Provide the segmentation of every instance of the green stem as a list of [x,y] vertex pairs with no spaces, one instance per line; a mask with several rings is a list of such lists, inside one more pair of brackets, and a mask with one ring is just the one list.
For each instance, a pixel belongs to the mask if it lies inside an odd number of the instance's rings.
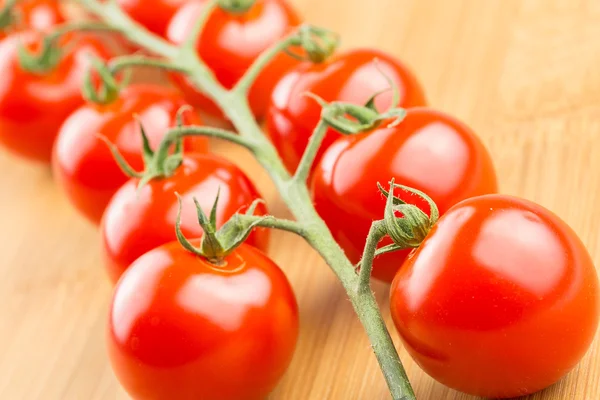
[[110,69],[114,75],[115,74],[126,68],[133,67],[149,67],[180,72],[185,72],[185,70],[178,66],[173,64],[170,60],[166,59],[155,58],[139,55],[131,55],[129,56],[121,56],[112,60],[110,63]]
[[167,132],[167,139],[162,142],[157,152],[168,153],[170,146],[180,138],[190,136],[202,136],[216,138],[237,144],[255,153],[256,148],[255,144],[246,138],[228,130],[203,126],[183,126],[181,127],[173,128]]
[[376,255],[377,247],[380,242],[386,234],[386,231],[384,221],[374,221],[371,226],[360,263],[359,284],[359,290],[364,290],[369,288],[373,262]]
[[310,138],[309,142],[296,171],[293,179],[300,184],[305,184],[310,174],[315,160],[322,143],[328,130],[328,125],[325,121],[321,120],[314,130]]
[[298,32],[293,32],[282,40],[274,44],[257,58],[243,76],[237,83],[233,90],[233,92],[246,96],[259,75],[272,60],[276,56],[291,46],[295,45],[299,45],[298,36]]
[[159,36],[153,34],[132,19],[123,11],[115,0],[104,1],[94,0],[75,0],[80,4],[85,7],[88,11],[94,14],[107,24],[111,26],[116,30],[120,32],[132,42],[143,48],[147,49],[158,55],[168,58],[175,58],[179,51],[178,47]]
[[[394,400],[415,400],[415,396],[371,290],[359,289],[359,277],[344,252],[336,242],[328,228],[315,210],[306,182],[291,178],[275,148],[262,131],[250,110],[246,96],[238,91],[228,91],[215,81],[209,69],[198,57],[195,51],[181,51],[149,33],[125,15],[113,1],[104,5],[97,0],[80,0],[87,8],[108,23],[122,31],[135,43],[173,61],[177,65],[185,69],[193,83],[220,106],[234,126],[243,140],[234,139],[233,135],[220,133],[216,136],[244,145],[252,150],[259,163],[267,170],[285,202],[302,228],[298,230],[296,224],[290,230],[301,234],[319,253],[336,274],[344,287],[359,318],[366,331],[391,393]],[[208,131],[196,131],[192,133],[211,136]],[[252,84],[249,77],[244,86]]]
[[198,43],[200,39],[200,35],[208,19],[214,10],[217,6],[219,0],[209,0],[202,4],[201,12],[186,39],[182,45],[182,50],[195,52]]
[[72,22],[66,23],[57,27],[48,35],[48,39],[52,40],[54,41],[62,36],[72,32],[78,32],[82,31],[91,32],[119,32],[119,30],[110,25],[103,22],[87,21],[80,21],[76,22]]
[[283,219],[279,219],[274,217],[265,217],[249,215],[240,215],[239,218],[243,220],[249,224],[255,222],[255,227],[260,227],[280,230],[293,233],[303,237],[306,236],[305,228],[304,225],[295,221]]

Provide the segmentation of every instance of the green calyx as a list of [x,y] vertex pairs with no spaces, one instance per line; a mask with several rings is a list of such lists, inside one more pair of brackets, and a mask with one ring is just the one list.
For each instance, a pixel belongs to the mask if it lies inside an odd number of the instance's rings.
[[[298,30],[295,37],[292,38],[291,47],[285,50],[287,54],[300,60],[307,60],[315,63],[319,63],[323,62],[333,55],[339,46],[340,42],[340,38],[338,34],[329,30],[309,25],[303,25]],[[298,54],[293,52],[293,47],[300,47],[304,54]]]
[[247,12],[251,7],[255,4],[256,0],[218,0],[218,6],[222,9],[228,12],[238,14]]
[[178,240],[185,249],[193,253],[206,259],[210,262],[216,265],[223,265],[224,258],[232,252],[246,240],[254,228],[266,219],[273,218],[268,216],[254,216],[257,206],[263,202],[262,200],[255,200],[244,214],[237,213],[218,230],[216,226],[216,219],[219,197],[219,192],[218,192],[209,217],[205,214],[196,198],[194,198],[198,217],[198,221],[204,232],[202,238],[200,247],[196,248],[186,239],[181,230],[181,218],[182,200],[178,193],[179,209],[176,224],[176,235]]
[[57,44],[56,41],[53,37],[48,36],[43,38],[41,48],[41,50],[37,52],[32,52],[24,45],[20,45],[18,49],[18,54],[20,65],[25,71],[36,74],[44,74],[53,70],[60,62],[64,52]]
[[[104,137],[100,135],[99,136],[108,146],[115,160],[124,173],[129,177],[139,179],[138,187],[138,191],[149,182],[155,179],[160,179],[172,176],[179,167],[183,161],[183,138],[179,137],[174,138],[170,135],[165,135],[161,143],[156,151],[152,150],[146,133],[142,123],[138,120],[143,147],[142,148],[142,154],[144,162],[144,170],[140,172],[134,170],[123,157],[116,145]],[[177,127],[183,127],[182,115],[190,106],[184,106],[178,111],[177,118]],[[170,149],[173,142],[175,145],[174,150],[171,154]]]
[[[345,102],[333,102],[329,103],[317,96],[311,93],[306,94],[316,100],[322,107],[321,119],[329,126],[339,132],[346,135],[353,135],[369,131],[379,127],[383,122],[388,122],[387,127],[391,128],[400,124],[406,115],[406,110],[398,107],[400,97],[397,85],[386,75],[380,69],[377,60],[374,60],[375,66],[382,74],[390,84],[390,88],[373,94],[363,106]],[[393,90],[393,100],[388,110],[381,112],[376,108],[375,101],[378,96],[388,91]]]
[[[378,185],[381,192],[387,197],[384,221],[385,230],[395,244],[386,247],[385,252],[390,252],[398,249],[415,248],[419,246],[429,233],[431,229],[437,222],[439,218],[439,211],[436,205],[431,198],[421,191],[406,186],[395,184],[393,179],[390,183],[390,189],[388,193],[381,185]],[[419,208],[402,200],[394,195],[394,191],[397,187],[426,201],[430,207],[430,214],[429,216]]]

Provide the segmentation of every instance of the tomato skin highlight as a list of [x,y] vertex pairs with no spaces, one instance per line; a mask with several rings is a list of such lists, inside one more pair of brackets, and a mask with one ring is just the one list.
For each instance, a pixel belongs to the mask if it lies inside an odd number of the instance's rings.
[[[142,156],[142,141],[138,122],[134,116],[138,115],[143,124],[153,149],[156,149],[167,130],[176,126],[177,111],[186,104],[177,92],[158,85],[132,85],[121,91],[118,101],[107,105],[86,104],[70,115],[61,128],[54,148],[53,169],[58,183],[65,191],[69,199],[77,209],[93,223],[98,224],[111,197],[129,179],[121,170],[106,144],[96,135],[101,134],[118,147],[124,157],[135,170],[140,171],[144,168]],[[184,142],[184,147],[190,151],[205,152],[208,146],[206,138],[187,138]],[[185,125],[198,125],[202,122],[193,111],[185,111],[183,121]]]
[[465,200],[454,207],[443,216],[419,248],[412,253],[397,274],[391,288],[391,311],[396,326],[410,354],[428,374],[445,385],[470,394],[486,397],[503,398],[525,395],[538,391],[556,382],[577,364],[591,344],[598,325],[598,316],[600,311],[598,277],[591,258],[581,241],[568,225],[551,212],[532,202],[508,196],[488,195]]
[[[121,275],[137,258],[156,247],[175,240],[175,227],[177,212],[179,208],[175,192],[182,196],[182,232],[187,237],[200,237],[203,232],[197,221],[196,210],[193,200],[194,196],[200,203],[205,213],[209,215],[218,191],[219,197],[217,217],[217,227],[221,226],[237,212],[244,212],[249,205],[260,196],[253,184],[240,169],[228,161],[218,156],[201,154],[186,155],[182,164],[171,177],[152,180],[137,194],[138,179],[131,179],[117,192],[108,205],[102,221],[101,230],[102,242],[108,273],[113,282],[117,282]],[[260,228],[253,231],[246,243],[266,252],[268,246],[269,229]],[[260,204],[257,208],[255,215],[267,215],[267,210],[265,204]]]
[[39,75],[24,71],[20,65],[17,51],[21,41],[27,46],[35,50],[40,48],[41,36],[33,32],[23,32],[11,35],[0,42],[0,73],[3,82],[0,86],[0,143],[13,153],[30,160],[46,163],[50,162],[53,143],[63,121],[76,109],[85,102],[81,94],[81,83],[89,65],[89,54],[94,55],[101,59],[109,59],[112,55],[112,51],[94,36],[82,34],[70,35],[64,39],[64,45],[72,45],[76,47],[59,62],[58,66],[51,72]]
[[225,259],[226,266],[218,267],[183,249],[179,243],[174,242],[155,249],[138,259],[126,272],[116,286],[109,316],[108,333],[108,349],[113,368],[122,385],[135,400],[255,400],[264,399],[273,389],[287,368],[292,358],[298,335],[298,308],[292,288],[282,271],[265,255],[251,246],[243,244]]
[[[393,177],[396,183],[419,189],[429,195],[436,203],[442,214],[455,204],[468,197],[497,192],[496,177],[491,157],[481,142],[467,126],[450,116],[429,108],[413,108],[408,110],[406,118],[395,128],[382,127],[373,131],[357,135],[340,137],[325,153],[313,173],[312,192],[316,210],[330,228],[335,239],[342,246],[351,262],[359,262],[372,221],[384,219],[385,199],[377,188],[377,183],[384,185]],[[410,250],[405,250],[380,256],[374,260],[372,277],[390,283]],[[429,206],[412,196],[404,200],[416,205],[429,215]],[[381,245],[390,244],[390,239],[386,237]]]
[[[18,14],[18,19],[17,24],[10,27],[11,31],[16,28],[17,31],[29,30],[43,32],[65,21],[64,15],[61,11],[58,0],[25,0],[18,2],[15,6],[15,10]],[[4,31],[0,31],[0,39],[5,38],[8,34]]]
[[[313,93],[329,102],[340,101],[363,105],[376,93],[391,88],[385,75],[396,84],[400,93],[399,107],[408,108],[426,105],[425,95],[421,86],[411,71],[399,61],[384,52],[372,49],[357,49],[334,56],[331,60],[321,64],[303,63],[283,76],[273,91],[269,104],[266,119],[267,131],[289,171],[294,172],[303,154],[311,135],[321,117],[321,106],[313,99],[307,97],[304,93]],[[393,93],[389,90],[376,97],[376,105],[379,111],[386,111],[392,104]],[[342,135],[330,128],[324,140],[317,157],[317,162],[326,149]]]
[[152,32],[160,36],[165,36],[166,30],[170,21],[173,16],[181,6],[191,1],[189,0],[118,0],[120,7],[135,20]]
[[[236,15],[219,9],[215,10],[208,19],[199,41],[197,49],[200,57],[214,73],[217,80],[227,88],[232,88],[261,53],[289,33],[300,24],[300,19],[287,0],[258,0],[248,12]],[[281,76],[287,71],[300,62],[284,53],[274,58],[268,66],[263,70],[250,90],[249,99],[252,111],[259,118],[264,115],[270,94]],[[192,1],[183,6],[173,18],[167,31],[167,38],[175,44],[181,44],[190,32],[205,3],[204,1]],[[186,99],[204,112],[221,117],[223,112],[210,100],[200,92],[196,88],[186,77],[179,74],[171,74],[172,80],[186,95]]]

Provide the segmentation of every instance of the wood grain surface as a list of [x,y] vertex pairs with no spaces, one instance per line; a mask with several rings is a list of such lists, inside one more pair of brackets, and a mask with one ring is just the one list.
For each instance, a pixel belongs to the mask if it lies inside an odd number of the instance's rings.
[[[488,146],[497,165],[502,191],[532,199],[558,213],[578,232],[598,263],[600,259],[600,156],[600,113],[600,0],[294,0],[306,20],[341,32],[345,47],[375,46],[397,55],[416,71],[433,105],[455,115],[471,125]],[[0,399],[5,400],[105,400],[128,399],[109,370],[104,348],[105,321],[111,290],[101,264],[97,231],[71,209],[46,168],[28,163],[0,152]],[[372,400],[389,398],[384,382],[366,338],[338,282],[319,257],[297,237],[275,233],[270,253],[287,273],[295,288],[301,309],[301,337],[292,366],[271,398],[288,400]],[[571,374],[549,389],[528,398],[540,400],[600,400],[599,341]],[[448,389],[426,376],[397,344],[420,400],[465,400],[473,398]],[[217,144],[218,151],[236,159],[255,178],[275,214],[287,214],[266,175],[245,152]],[[386,286],[373,285],[391,330]]]

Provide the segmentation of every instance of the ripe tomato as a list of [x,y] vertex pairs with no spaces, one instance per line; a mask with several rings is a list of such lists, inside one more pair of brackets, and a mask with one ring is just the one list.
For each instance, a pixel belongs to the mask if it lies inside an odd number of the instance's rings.
[[[75,207],[94,223],[99,223],[107,204],[112,196],[128,179],[118,166],[106,144],[98,138],[96,134],[102,134],[111,142],[117,145],[124,157],[134,169],[141,171],[144,167],[141,153],[142,143],[138,121],[134,119],[134,114],[138,115],[144,126],[152,146],[156,147],[167,130],[176,125],[177,111],[186,103],[176,92],[158,85],[132,85],[122,91],[117,101],[107,105],[86,104],[77,110],[66,120],[61,128],[55,145],[53,157],[53,169],[58,181]],[[206,151],[207,141],[203,138],[187,139],[186,148],[191,150]],[[195,113],[188,111],[184,113],[184,124],[200,124],[200,120]]]
[[[116,282],[129,265],[140,256],[158,246],[176,240],[175,227],[178,205],[175,193],[179,193],[183,197],[182,224],[181,229],[186,237],[200,237],[203,231],[197,222],[196,211],[193,198],[197,198],[206,214],[209,214],[218,192],[220,193],[217,217],[218,228],[229,220],[236,212],[242,211],[260,196],[252,183],[241,170],[228,161],[218,156],[198,154],[186,155],[182,164],[171,177],[152,180],[137,194],[138,179],[131,179],[117,192],[108,205],[102,221],[102,238],[107,267],[112,280]],[[269,229],[256,229],[246,243],[267,251]],[[267,215],[266,206],[260,204],[255,215]]]
[[164,36],[169,22],[178,9],[184,4],[191,0],[118,0],[119,6],[135,20],[152,32],[160,36]]
[[17,49],[22,42],[34,49],[40,47],[40,36],[32,32],[25,32],[9,36],[0,42],[0,75],[3,83],[0,87],[0,143],[15,153],[35,161],[50,162],[52,145],[63,121],[76,109],[84,103],[81,93],[81,82],[88,67],[90,54],[102,59],[108,59],[113,55],[108,47],[91,35],[71,35],[65,38],[65,45],[73,46],[72,50],[61,60],[54,70],[46,74],[29,73],[22,69],[19,62]]
[[[341,137],[325,152],[321,161],[313,172],[312,189],[316,208],[352,262],[359,262],[372,221],[384,218],[385,199],[378,190],[377,182],[384,184],[394,177],[396,183],[415,188],[428,194],[436,203],[441,214],[460,201],[473,196],[497,192],[495,173],[491,158],[483,145],[469,128],[452,117],[429,108],[414,108],[408,110],[406,118],[395,128],[383,127],[367,133]],[[374,261],[373,277],[390,283],[409,251],[405,250],[380,256]],[[425,201],[415,204],[428,214],[429,208]],[[390,244],[384,240],[382,244]]]
[[[219,82],[228,88],[233,87],[259,55],[273,44],[282,38],[300,23],[300,19],[286,0],[258,0],[247,13],[234,14],[218,9],[211,14],[202,33],[198,46],[198,54],[215,74]],[[264,114],[270,93],[278,80],[284,73],[298,63],[295,59],[285,54],[279,54],[260,75],[251,90],[249,97],[252,109],[259,118]],[[167,38],[178,45],[185,39],[196,21],[205,1],[192,1],[183,6],[173,19],[167,31]],[[186,95],[189,102],[206,112],[216,115],[222,115],[218,108],[191,84],[186,77],[178,74],[172,74],[173,79]]]
[[212,265],[203,258],[183,249],[179,243],[172,242],[143,255],[126,272],[116,286],[109,318],[108,350],[114,370],[121,383],[135,400],[201,399],[206,400],[263,400],[275,386],[287,368],[292,358],[298,335],[298,308],[292,288],[281,270],[264,254],[251,246],[243,244],[225,258],[223,266]]
[[467,393],[484,397],[503,398],[530,394],[551,385],[567,373],[581,359],[591,343],[597,328],[600,309],[597,274],[589,254],[575,233],[558,217],[537,204],[510,196],[488,195],[462,201],[443,216],[419,248],[411,254],[395,277],[391,290],[391,307],[393,319],[408,351],[425,371],[443,384]]
[[[314,129],[320,120],[321,106],[303,94],[309,92],[315,94],[329,102],[340,101],[363,105],[376,93],[391,87],[383,74],[387,75],[398,87],[401,97],[399,107],[407,108],[426,105],[426,101],[422,88],[412,73],[400,62],[388,54],[372,49],[358,49],[338,55],[328,62],[320,64],[305,63],[290,71],[281,79],[273,91],[266,116],[267,131],[290,172],[295,171]],[[392,92],[388,91],[379,95],[376,99],[376,105],[381,112],[387,110],[392,102]],[[317,161],[326,149],[341,135],[331,129],[324,140]]]
[[[17,28],[17,30],[24,29],[29,29],[37,31],[45,31],[52,27],[66,21],[63,14],[62,14],[58,0],[21,0],[15,6],[15,10],[18,19],[15,26],[11,26],[7,29]],[[0,30],[0,38],[6,37],[6,33]]]

